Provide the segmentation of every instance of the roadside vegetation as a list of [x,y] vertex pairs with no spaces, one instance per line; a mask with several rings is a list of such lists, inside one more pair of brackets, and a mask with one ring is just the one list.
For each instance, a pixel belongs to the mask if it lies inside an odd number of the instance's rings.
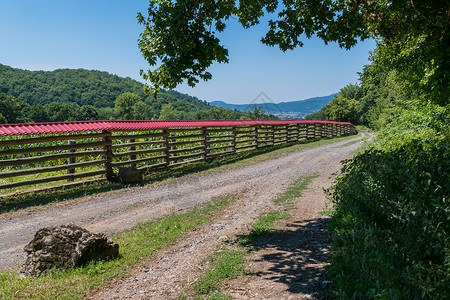
[[120,257],[114,260],[94,262],[86,266],[65,271],[52,271],[38,277],[22,277],[15,271],[0,273],[0,299],[82,299],[90,289],[104,285],[114,278],[121,278],[133,267],[139,266],[144,260],[153,256],[155,252],[181,237],[188,231],[209,223],[217,216],[219,211],[234,202],[239,195],[231,194],[213,199],[210,203],[200,205],[184,213],[170,215],[156,220],[139,223],[131,229],[115,234],[110,238],[119,245]]
[[[425,87],[404,79],[406,72],[395,67],[387,68],[384,58],[384,49],[377,48],[371,59],[373,63],[365,67],[360,75],[360,83],[343,88],[336,98],[319,112],[308,117],[330,120],[350,119],[361,130],[378,131],[374,141],[353,158],[345,162],[341,174],[334,187],[331,229],[333,238],[329,275],[334,284],[334,292],[337,298],[398,299],[442,299],[450,294],[450,207],[450,155],[450,109],[448,95],[436,95]],[[436,89],[445,89],[448,83],[435,82]]]
[[333,195],[334,208],[332,214],[331,228],[334,238],[332,248],[332,263],[329,274],[334,283],[335,292],[343,298],[420,299],[418,298],[441,299],[450,294],[450,251],[449,246],[450,204],[448,199],[450,187],[449,124],[449,115],[446,108],[420,104],[411,108],[398,110],[389,125],[383,128],[373,146],[345,163],[341,176],[337,179]]

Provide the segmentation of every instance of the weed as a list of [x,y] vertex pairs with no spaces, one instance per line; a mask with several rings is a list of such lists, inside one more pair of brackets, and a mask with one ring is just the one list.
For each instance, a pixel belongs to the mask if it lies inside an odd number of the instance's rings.
[[299,179],[290,184],[288,188],[284,192],[277,196],[273,201],[274,205],[283,206],[287,210],[292,209],[296,206],[294,204],[294,200],[302,196],[302,192],[307,188],[314,178],[318,178],[319,174],[315,174],[301,179]]
[[[216,290],[220,287],[220,281],[224,279],[234,278],[238,276],[244,276],[247,272],[245,268],[246,257],[246,252],[241,249],[234,250],[226,249],[222,249],[212,254],[208,259],[213,266],[199,278],[192,288],[194,291],[202,294],[206,294]],[[228,299],[226,298],[219,298],[206,298],[209,299]]]

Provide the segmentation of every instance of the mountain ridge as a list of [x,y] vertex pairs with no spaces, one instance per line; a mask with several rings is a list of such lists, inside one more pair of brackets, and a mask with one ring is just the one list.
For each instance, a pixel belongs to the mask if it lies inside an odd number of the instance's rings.
[[327,104],[338,94],[336,93],[330,95],[318,97],[314,97],[302,100],[290,101],[285,101],[277,103],[267,102],[260,103],[240,104],[234,104],[228,103],[224,101],[213,101],[209,102],[211,105],[226,108],[235,109],[239,111],[250,111],[254,109],[254,107],[261,107],[265,113],[278,114],[289,114],[289,113],[305,115],[319,111],[322,108]]

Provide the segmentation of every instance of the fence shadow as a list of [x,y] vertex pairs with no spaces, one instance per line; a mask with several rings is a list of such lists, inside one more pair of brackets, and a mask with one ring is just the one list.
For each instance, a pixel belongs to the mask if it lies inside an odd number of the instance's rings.
[[280,149],[289,147],[300,144],[309,143],[317,140],[313,139],[308,141],[303,142],[285,143],[258,149],[251,151],[244,151],[234,155],[221,157],[206,161],[191,163],[168,169],[155,170],[144,176],[144,181],[137,184],[121,184],[102,180],[71,187],[56,187],[48,190],[40,191],[32,191],[11,196],[0,197],[0,214],[8,212],[51,203],[64,201],[80,197],[93,195],[105,192],[136,186],[144,186],[156,182],[160,182],[169,178],[177,178],[185,175],[192,174],[230,164],[254,157]]
[[291,293],[300,294],[307,294],[312,296],[316,299],[328,299],[329,287],[330,282],[327,277],[326,272],[326,268],[329,263],[328,253],[330,244],[327,228],[329,221],[328,217],[297,222],[292,222],[288,223],[289,229],[275,232],[268,236],[259,238],[249,246],[255,249],[259,249],[261,253],[256,261],[267,263],[270,267],[261,271],[256,271],[255,275],[264,279],[282,283],[286,285]]

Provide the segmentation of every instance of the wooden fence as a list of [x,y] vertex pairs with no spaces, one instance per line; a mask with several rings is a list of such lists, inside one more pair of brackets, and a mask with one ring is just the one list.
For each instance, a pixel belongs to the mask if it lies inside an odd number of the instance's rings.
[[129,132],[109,130],[85,133],[70,133],[28,137],[24,136],[15,136],[0,140],[0,195],[15,193],[17,188],[27,186],[34,188],[42,186],[51,182],[58,185],[102,178],[112,180],[120,167],[133,166],[144,172],[159,168],[171,167],[244,151],[278,144],[347,135],[356,133],[354,126],[349,124],[311,122],[311,123],[270,125],[246,125],[223,127],[195,127],[171,128]]

